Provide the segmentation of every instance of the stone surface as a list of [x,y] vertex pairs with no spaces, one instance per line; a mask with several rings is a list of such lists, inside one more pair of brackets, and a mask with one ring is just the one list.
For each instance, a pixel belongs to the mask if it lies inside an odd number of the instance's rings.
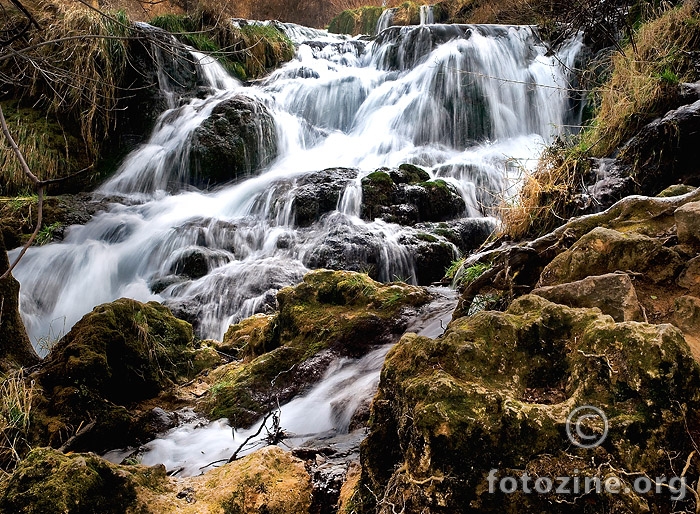
[[601,227],[596,227],[577,241],[567,250],[556,256],[543,270],[539,282],[540,286],[556,285],[583,279],[583,278],[617,271],[643,273],[647,278],[655,283],[666,281],[674,278],[682,264],[682,260],[676,252],[663,246],[662,241],[642,235],[628,232],[624,233]]
[[206,187],[245,177],[254,174],[273,160],[277,154],[277,138],[274,120],[268,110],[261,102],[243,95],[239,95],[222,102],[213,109],[211,114],[193,133],[190,152],[191,172],[195,185]]
[[553,302],[573,307],[597,307],[605,314],[611,315],[616,322],[629,321],[643,321],[643,316],[634,286],[627,273],[613,273],[604,275],[587,277],[579,281],[553,286],[543,287],[534,289],[532,293]]
[[677,281],[679,286],[694,291],[700,290],[700,256],[691,259],[680,274]]
[[[372,408],[370,433],[361,446],[362,478],[355,492],[363,497],[363,512],[391,513],[390,505],[401,505],[405,512],[559,512],[564,513],[654,511],[671,501],[665,495],[586,495],[562,505],[554,495],[488,493],[488,472],[495,468],[501,476],[564,476],[574,472],[580,476],[616,476],[631,490],[632,477],[641,471],[649,476],[671,476],[676,466],[682,466],[694,446],[685,426],[695,426],[699,401],[700,372],[680,331],[670,325],[652,325],[634,322],[617,323],[595,309],[572,309],[529,294],[515,300],[506,312],[487,311],[453,321],[444,335],[436,340],[407,333],[387,356]],[[567,417],[579,405],[595,405],[606,414],[610,426],[607,436],[597,448],[587,449],[573,446],[566,433]],[[603,424],[589,421],[585,429],[602,435]],[[667,451],[679,457],[669,462]],[[685,503],[695,502],[688,494]]]
[[700,246],[700,202],[691,202],[685,204],[677,209],[674,214],[677,228],[678,239],[680,243],[688,244],[694,246]]

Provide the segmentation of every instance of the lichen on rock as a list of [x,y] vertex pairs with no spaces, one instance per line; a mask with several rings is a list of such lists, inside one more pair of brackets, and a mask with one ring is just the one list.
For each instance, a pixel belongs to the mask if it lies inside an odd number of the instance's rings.
[[214,383],[205,402],[205,410],[213,417],[227,417],[233,426],[249,426],[272,407],[289,400],[320,377],[335,355],[358,357],[377,345],[393,342],[400,336],[406,325],[405,310],[419,308],[430,300],[431,296],[425,289],[401,283],[381,284],[360,273],[341,271],[318,270],[307,274],[299,285],[282,289],[277,295],[280,310],[273,315],[251,317],[233,326],[226,333],[220,350],[235,356],[242,361],[224,366],[214,372]]
[[[699,400],[700,372],[680,331],[671,326],[631,322],[617,323],[596,309],[575,309],[552,303],[531,294],[515,300],[506,312],[487,311],[453,321],[442,338],[433,339],[407,334],[388,355],[373,405],[371,430],[362,447],[363,471],[359,492],[370,512],[389,512],[387,505],[405,505],[409,511],[452,512],[499,512],[512,511],[585,512],[593,504],[597,512],[629,501],[651,508],[669,497],[588,495],[581,501],[554,508],[548,495],[487,494],[486,474],[492,469],[518,477],[527,469],[531,475],[555,477],[576,466],[581,477],[612,473],[628,485],[632,473],[645,473],[649,476],[670,476],[673,466],[682,466],[694,447],[686,425],[693,427]],[[601,446],[590,451],[573,447],[566,435],[567,416],[578,405],[593,405],[603,410],[609,419],[609,434]],[[668,454],[678,455],[678,462],[669,462]]]

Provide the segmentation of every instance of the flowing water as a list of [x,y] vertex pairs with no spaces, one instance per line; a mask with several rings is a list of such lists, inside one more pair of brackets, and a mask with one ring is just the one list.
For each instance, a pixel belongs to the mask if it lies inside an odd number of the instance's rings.
[[[348,432],[353,416],[359,407],[370,400],[376,390],[382,365],[391,345],[384,345],[357,359],[341,358],[332,363],[321,380],[306,393],[281,406],[279,410],[279,428],[288,434],[279,445],[289,448],[297,446],[307,440],[319,437],[326,438]],[[264,429],[261,436],[255,436],[260,429],[263,419],[246,430],[233,431],[225,419],[207,423],[196,419],[167,432],[139,449],[139,461],[147,465],[164,464],[166,469],[181,476],[197,475],[223,463],[241,446],[238,457],[245,455],[266,444]],[[436,337],[442,334],[450,319],[457,302],[456,293],[451,289],[437,288],[432,290],[436,296],[435,300],[416,317],[407,329],[428,337]],[[105,457],[117,463],[132,454],[133,450],[109,452]],[[272,428],[269,419],[267,426]]]
[[[295,59],[252,87],[231,78],[214,60],[198,53],[200,80],[210,85],[212,94],[176,105],[161,115],[149,140],[127,157],[113,178],[101,187],[101,192],[117,200],[113,206],[84,226],[71,227],[63,242],[30,249],[14,272],[21,284],[21,312],[33,343],[68,329],[96,305],[122,297],[160,301],[193,319],[200,337],[220,338],[231,323],[272,306],[277,289],[298,282],[310,267],[333,265],[319,256],[333,240],[341,250],[340,263],[362,258],[364,240],[376,241],[376,276],[384,281],[399,277],[415,283],[416,251],[402,242],[411,229],[378,221],[363,221],[358,217],[361,201],[360,178],[380,167],[412,162],[455,186],[466,202],[465,216],[489,216],[489,205],[509,195],[522,169],[531,168],[544,145],[577,119],[577,110],[566,89],[581,43],[575,39],[550,56],[531,27],[426,25],[418,27],[389,27],[373,40],[350,39],[292,25],[281,25],[298,46]],[[279,154],[271,163],[248,178],[208,191],[198,191],[189,186],[192,133],[220,103],[241,95],[266,108],[274,119]],[[354,169],[335,210],[306,228],[294,224],[294,199],[304,179],[319,170],[340,166]],[[193,255],[205,261],[205,275],[192,277],[178,272],[184,260]]]
[[[67,329],[98,304],[122,297],[159,301],[191,316],[200,337],[220,338],[231,323],[274,306],[275,291],[298,282],[310,268],[330,263],[320,257],[338,247],[337,262],[368,262],[366,242],[373,242],[377,250],[372,262],[378,278],[389,281],[398,276],[415,283],[418,253],[404,242],[413,229],[377,220],[361,220],[362,178],[378,168],[413,163],[453,185],[465,201],[467,217],[489,216],[492,204],[510,196],[522,170],[532,168],[544,145],[578,121],[578,107],[567,92],[581,43],[575,39],[550,55],[531,27],[423,25],[419,27],[387,27],[373,40],[351,39],[287,24],[280,26],[298,45],[295,59],[255,85],[249,87],[230,77],[213,59],[192,51],[199,64],[200,81],[210,85],[211,95],[175,103],[159,117],[149,140],[127,157],[115,175],[99,191],[116,199],[112,207],[83,226],[71,227],[63,242],[30,249],[14,272],[21,283],[21,312],[33,343]],[[277,156],[260,170],[210,191],[193,190],[190,162],[195,131],[221,103],[242,96],[270,113],[275,123]],[[299,439],[326,431],[345,432],[359,403],[372,396],[387,346],[357,360],[337,360],[317,387],[281,408],[281,427]],[[213,461],[227,458],[257,427],[231,435],[230,427],[222,420],[199,427],[191,422],[148,444],[143,463],[164,462],[168,468],[183,468],[182,474],[197,474]],[[306,227],[295,224],[295,201],[304,191],[306,181],[329,167],[342,167],[342,190],[335,208]],[[455,303],[433,305],[424,326],[413,327],[430,336],[438,336]],[[180,269],[194,255],[205,271],[189,276]],[[427,9],[422,20],[430,23]]]
[[420,18],[420,25],[433,24],[434,22],[434,13],[432,5],[422,5],[419,12]]

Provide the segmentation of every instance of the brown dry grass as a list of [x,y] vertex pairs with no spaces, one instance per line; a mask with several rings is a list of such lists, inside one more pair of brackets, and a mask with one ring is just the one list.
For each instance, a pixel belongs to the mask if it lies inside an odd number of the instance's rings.
[[32,404],[34,393],[33,383],[28,383],[21,370],[3,378],[0,387],[0,468],[5,471],[11,470],[29,450],[28,437]]
[[585,152],[580,146],[572,147],[561,141],[545,150],[534,173],[525,173],[522,187],[515,205],[502,204],[499,208],[499,213],[503,223],[502,233],[515,240],[542,235],[567,221],[575,209],[573,203],[574,199],[580,188],[581,178],[589,169],[589,162],[585,157]]
[[593,147],[596,156],[607,156],[633,135],[638,129],[675,106],[679,82],[698,80],[698,75],[692,65],[692,56],[700,46],[700,18],[689,2],[678,8],[671,9],[655,20],[642,26],[635,38],[635,45],[627,45],[623,52],[613,56],[613,73],[610,80],[596,92],[600,99],[600,108],[593,127],[585,140]]

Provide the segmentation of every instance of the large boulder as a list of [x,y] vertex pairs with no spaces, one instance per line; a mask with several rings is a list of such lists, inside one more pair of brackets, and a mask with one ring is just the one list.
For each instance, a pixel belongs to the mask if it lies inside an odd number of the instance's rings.
[[597,276],[590,276],[578,281],[552,286],[537,288],[531,292],[550,301],[572,307],[597,307],[605,314],[612,316],[615,321],[641,321],[643,317],[636,291],[630,277],[625,273],[613,273]]
[[193,132],[190,151],[191,175],[196,186],[205,187],[245,177],[253,174],[271,162],[277,156],[277,138],[274,119],[265,105],[258,100],[242,95],[237,95],[218,104],[207,119]]
[[205,402],[206,413],[215,418],[226,417],[234,427],[248,427],[270,409],[287,401],[320,378],[333,358],[339,356],[359,357],[376,346],[396,341],[406,328],[406,311],[425,305],[432,297],[425,289],[401,283],[381,284],[370,279],[367,275],[344,271],[319,270],[307,274],[299,285],[282,289],[277,295],[279,311],[272,315],[260,315],[249,318],[229,328],[219,349],[243,361],[222,367],[214,372],[214,383]]
[[689,202],[678,208],[674,213],[677,229],[677,235],[680,243],[697,247],[700,246],[700,202]]
[[154,397],[174,384],[188,380],[202,370],[218,362],[218,357],[212,348],[195,346],[191,325],[174,317],[167,308],[155,302],[145,304],[129,299],[121,299],[97,307],[85,316],[56,344],[33,377],[43,390],[35,410],[37,420],[35,430],[39,442],[56,446],[67,444],[72,448],[81,448],[99,451],[127,445],[144,437],[136,420],[139,415],[130,408],[142,400]]
[[540,279],[540,285],[546,286],[576,281],[591,276],[620,271],[631,271],[645,274],[651,281],[658,283],[674,278],[682,265],[682,260],[677,252],[664,246],[662,240],[635,233],[619,231],[598,226],[582,237],[567,250],[556,256],[543,270]]
[[[444,335],[436,340],[407,333],[388,355],[383,368],[378,393],[373,402],[370,432],[362,447],[362,478],[355,492],[363,498],[362,512],[391,513],[391,505],[400,505],[408,512],[642,512],[662,510],[670,502],[668,488],[656,495],[635,494],[631,484],[637,476],[662,477],[677,476],[695,447],[689,429],[698,423],[700,372],[680,331],[671,326],[631,322],[617,323],[596,309],[572,309],[530,294],[514,301],[506,312],[485,311],[453,321]],[[500,477],[529,475],[532,484],[536,478],[568,476],[610,478],[621,481],[621,494],[573,494],[564,501],[550,490],[550,494],[504,494],[497,486],[489,492],[489,473],[493,470]],[[608,419],[607,438],[602,420],[589,420],[573,427],[567,420],[574,408],[589,405],[601,409]],[[567,426],[602,439],[596,447],[576,447],[567,435]],[[693,497],[685,491],[677,508],[692,508]],[[686,468],[688,485],[697,478],[694,466]]]

